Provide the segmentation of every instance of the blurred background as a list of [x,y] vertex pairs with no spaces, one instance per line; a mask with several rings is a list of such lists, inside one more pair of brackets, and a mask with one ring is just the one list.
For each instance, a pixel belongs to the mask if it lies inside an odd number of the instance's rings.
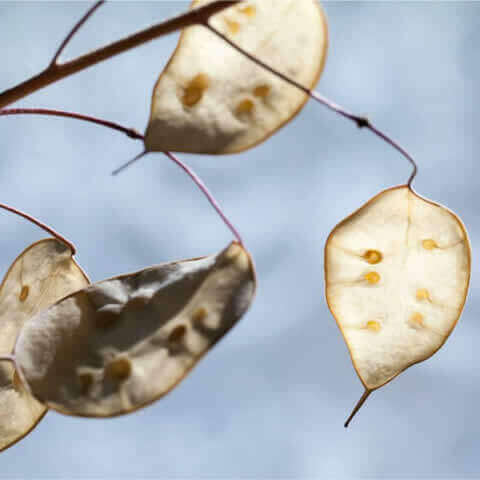
[[[342,424],[363,390],[350,361],[349,354],[324,300],[323,247],[330,230],[342,219],[383,188],[406,182],[411,170],[406,161],[382,141],[311,101],[298,117],[264,144],[243,154],[221,157],[181,156],[205,181],[243,235],[256,262],[259,283],[256,301],[248,313],[175,390],[149,408],[114,420],[76,419],[50,412],[28,437],[0,455],[0,478],[439,478],[460,478],[480,475],[479,441],[480,347],[478,262],[474,256],[471,289],[464,313],[450,339],[434,357],[414,367],[372,395],[347,431]],[[479,246],[478,165],[480,2],[322,2],[329,20],[330,48],[326,67],[317,89],[326,96],[357,113],[365,115],[400,142],[417,159],[420,169],[414,186],[419,193],[454,210],[467,225],[474,253]],[[160,154],[150,155],[118,177],[110,177],[110,171],[142,150],[141,143],[107,129],[67,119],[18,116],[0,118],[0,200],[25,210],[51,225],[77,244],[77,259],[93,281],[167,261],[204,255],[223,249],[232,236],[185,174]],[[151,89],[175,46],[176,34],[157,40],[69,78],[19,102],[15,105],[71,110],[111,120],[143,131],[148,120]],[[43,70],[71,25],[89,8],[86,2],[0,2],[0,92]],[[187,9],[188,1],[112,2],[102,7],[73,40],[63,58],[71,58]],[[27,245],[45,236],[43,232],[7,212],[0,214],[0,267],[3,272]]]

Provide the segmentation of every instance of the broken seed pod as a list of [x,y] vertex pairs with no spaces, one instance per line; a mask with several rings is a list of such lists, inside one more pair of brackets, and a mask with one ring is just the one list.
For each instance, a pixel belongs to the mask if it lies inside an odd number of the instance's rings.
[[[203,26],[192,26],[183,31],[176,49],[154,88],[150,119],[145,136],[146,151],[174,151],[196,153],[223,154],[243,151],[265,140],[300,111],[308,98],[306,94],[283,81],[242,55]],[[257,0],[241,2],[212,17],[210,24],[235,43],[272,67],[308,88],[314,88],[323,69],[327,47],[327,26],[324,14],[317,0]],[[192,3],[191,8],[202,7],[212,0],[198,0]]]
[[[18,334],[27,320],[66,295],[86,286],[89,282],[85,274],[73,259],[71,249],[56,239],[51,238],[39,241],[30,246],[19,255],[8,271],[0,287],[0,355],[10,354],[14,347]],[[5,449],[21,439],[33,429],[47,411],[45,407],[27,393],[10,363],[0,362],[0,450]]]
[[354,367],[365,388],[365,392],[347,421],[346,426],[371,392],[390,381],[407,368],[430,357],[442,346],[458,321],[465,302],[469,284],[471,264],[470,246],[466,230],[460,219],[447,208],[420,197],[407,186],[400,186],[383,191],[335,227],[328,238],[325,249],[325,273],[327,302],[348,346]]
[[198,361],[240,318],[248,308],[254,296],[255,286],[254,268],[249,255],[239,243],[233,243],[221,253],[203,258],[164,264],[97,283],[67,297],[36,316],[26,324],[18,338],[14,352],[14,356],[18,370],[34,396],[48,407],[65,414],[95,417],[115,416],[133,411],[155,401],[175,387]]

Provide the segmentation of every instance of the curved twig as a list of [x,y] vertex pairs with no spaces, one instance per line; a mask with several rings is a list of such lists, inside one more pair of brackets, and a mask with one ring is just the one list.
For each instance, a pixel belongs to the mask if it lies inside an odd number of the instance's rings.
[[58,59],[65,48],[72,38],[85,23],[93,14],[99,7],[105,3],[105,0],[98,0],[84,15],[74,26],[62,42],[53,57],[49,65],[49,68],[52,68],[58,65],[57,63]]
[[[0,116],[30,114],[36,114],[69,118],[88,122],[103,126],[124,133],[131,138],[140,140],[144,140],[144,136],[137,131],[133,129],[125,127],[117,123],[78,113],[47,109],[28,109],[20,108],[18,109],[6,109],[0,110]],[[238,231],[224,213],[216,200],[201,179],[197,176],[193,170],[170,152],[162,152],[172,161],[186,172],[198,187],[241,245],[243,245],[242,239]],[[21,212],[18,213],[45,229],[64,242],[75,252],[73,245],[50,228]],[[116,175],[145,155],[148,151],[144,151],[112,172],[113,175]],[[12,212],[12,207],[8,207]]]
[[76,249],[72,242],[68,240],[52,228],[34,217],[22,211],[8,205],[0,203],[0,208],[20,216],[24,218],[42,229],[56,238],[63,243],[68,246],[72,253],[72,255],[76,255]]
[[132,128],[125,127],[117,123],[78,113],[57,110],[38,108],[13,108],[11,109],[4,109],[0,110],[0,116],[17,115],[29,114],[61,117],[70,118],[100,125],[124,133],[129,137],[135,139],[143,140],[144,136],[134,129]]
[[225,42],[244,56],[259,66],[298,89],[302,91],[319,103],[325,106],[331,110],[352,121],[360,128],[366,128],[382,139],[403,155],[409,162],[412,165],[413,171],[408,180],[407,185],[410,187],[417,173],[418,168],[413,158],[395,141],[372,124],[368,118],[356,115],[352,113],[321,95],[321,94],[302,85],[293,79],[276,70],[264,62],[248,52],[232,41],[213,26],[206,20],[203,24],[206,28]]
[[[179,167],[184,170],[197,186],[204,195],[228,228],[232,233],[240,245],[243,245],[243,241],[239,232],[225,214],[213,195],[208,188],[196,173],[191,168],[172,153],[165,150],[164,154]],[[123,171],[144,156],[149,152],[145,150],[135,157],[122,165],[113,171],[111,175],[116,175]]]
[[205,196],[209,202],[235,237],[239,243],[239,244],[243,246],[243,241],[238,231],[234,226],[229,220],[223,212],[220,206],[201,179],[195,173],[191,168],[170,152],[163,152],[166,156],[186,172],[202,192]]

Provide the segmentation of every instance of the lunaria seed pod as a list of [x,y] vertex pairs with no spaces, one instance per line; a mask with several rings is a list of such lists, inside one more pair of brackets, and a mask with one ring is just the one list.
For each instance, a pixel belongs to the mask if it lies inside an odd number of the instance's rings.
[[400,186],[383,191],[335,227],[328,238],[325,249],[325,274],[327,302],[347,344],[354,366],[365,388],[365,392],[346,425],[371,392],[390,381],[407,368],[430,357],[444,344],[460,317],[466,298],[470,279],[471,257],[468,235],[460,219],[447,208],[420,197],[407,186]]
[[65,414],[92,417],[106,417],[124,414],[145,406],[160,398],[176,386],[205,354],[232,328],[250,306],[255,293],[255,275],[252,261],[246,250],[235,241],[219,254],[192,260],[186,260],[154,266],[135,273],[119,276],[93,284],[67,297],[32,318],[21,331],[14,350],[14,358],[18,371],[34,397],[48,407]]
[[[269,72],[238,52],[204,26],[191,26],[183,31],[176,49],[158,80],[153,93],[150,120],[145,135],[145,151],[171,151],[212,154],[225,154],[243,151],[262,142],[299,113],[308,98],[306,94]],[[211,25],[230,40],[270,66],[307,88],[314,88],[320,76],[326,59],[328,36],[325,16],[317,0],[250,0],[241,2],[212,17],[210,21]],[[196,0],[191,7],[196,8],[208,4],[212,0]]]
[[[88,285],[89,281],[85,274],[73,259],[71,249],[56,239],[51,238],[34,243],[20,254],[9,269],[0,287],[0,355],[8,355],[12,353],[18,334],[31,317],[67,295]],[[0,450],[6,449],[22,438],[32,430],[42,418],[47,410],[45,406],[32,397],[24,387],[11,363],[0,362]]]

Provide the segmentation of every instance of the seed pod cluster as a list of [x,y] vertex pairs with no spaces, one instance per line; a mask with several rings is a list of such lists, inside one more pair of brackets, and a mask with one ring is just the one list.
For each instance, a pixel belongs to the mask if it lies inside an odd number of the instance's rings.
[[229,331],[248,309],[254,297],[256,280],[252,259],[244,248],[235,242],[217,255],[163,264],[89,285],[86,276],[71,258],[71,253],[61,242],[51,239],[37,243],[20,255],[7,274],[0,292],[0,329],[4,334],[2,346],[6,352],[12,352],[15,368],[4,362],[0,363],[3,386],[0,396],[4,405],[0,419],[1,448],[6,448],[30,431],[48,408],[70,415],[104,417],[125,414],[152,403],[174,388],[206,353]]

